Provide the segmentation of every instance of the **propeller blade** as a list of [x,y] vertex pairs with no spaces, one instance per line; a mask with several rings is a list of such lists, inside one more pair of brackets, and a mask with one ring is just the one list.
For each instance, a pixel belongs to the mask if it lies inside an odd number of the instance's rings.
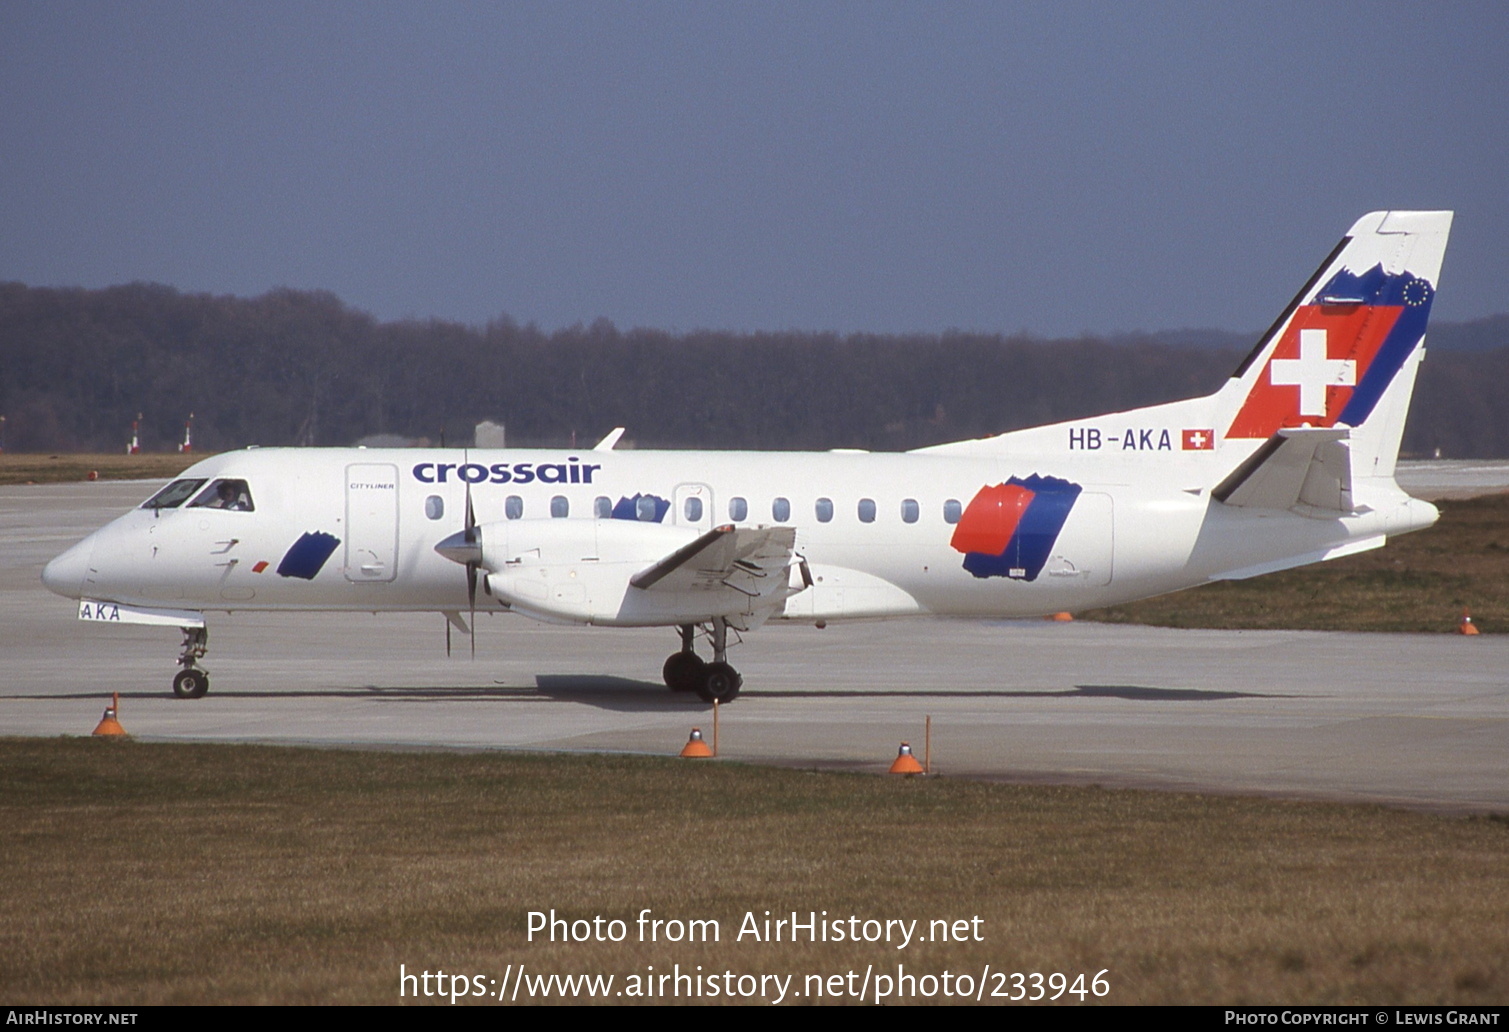
[[[469,631],[471,658],[475,660],[475,627],[477,572],[479,563],[477,559],[471,559],[466,564],[470,624]],[[468,481],[465,493],[465,539],[468,544],[475,544],[477,539],[476,524],[471,491],[471,485]]]
[[469,615],[469,636],[471,644],[471,659],[475,659],[476,596],[478,563],[469,561],[466,566],[468,589]]
[[[475,659],[475,634],[476,594],[478,574],[483,558],[483,549],[480,541],[481,535],[476,519],[470,482],[465,489],[464,529],[450,535],[434,546],[434,551],[444,557],[465,567],[467,582],[468,608],[471,624],[462,628],[468,632],[471,643],[471,656]],[[459,614],[449,614],[447,624],[447,655],[451,655],[451,622],[459,623]]]

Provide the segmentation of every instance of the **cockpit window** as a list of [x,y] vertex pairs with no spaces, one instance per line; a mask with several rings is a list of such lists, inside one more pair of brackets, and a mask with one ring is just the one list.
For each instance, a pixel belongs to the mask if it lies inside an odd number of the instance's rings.
[[142,509],[173,509],[179,507],[205,483],[205,479],[181,479],[172,482],[141,505]]
[[246,481],[237,479],[216,479],[189,504],[189,508],[210,508],[234,511],[254,511],[254,506]]

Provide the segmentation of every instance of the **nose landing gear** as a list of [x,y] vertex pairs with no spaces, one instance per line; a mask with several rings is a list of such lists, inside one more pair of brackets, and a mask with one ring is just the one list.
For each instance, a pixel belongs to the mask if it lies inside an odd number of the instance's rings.
[[172,683],[173,692],[178,698],[191,699],[203,697],[209,689],[209,674],[197,665],[197,661],[203,657],[207,650],[207,627],[186,627],[181,629],[184,637],[183,649],[178,661],[182,668],[174,677]]

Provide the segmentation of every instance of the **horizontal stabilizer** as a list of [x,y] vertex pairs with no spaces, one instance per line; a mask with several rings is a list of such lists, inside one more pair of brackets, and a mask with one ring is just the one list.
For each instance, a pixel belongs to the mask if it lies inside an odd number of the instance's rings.
[[642,590],[673,591],[694,591],[728,587],[748,597],[767,599],[773,602],[789,594],[787,571],[794,559],[795,527],[737,528],[726,524],[712,530],[630,578],[631,586]]
[[1287,510],[1303,505],[1317,511],[1317,515],[1330,515],[1353,512],[1350,428],[1295,428],[1279,430],[1211,491],[1215,499],[1230,506]]

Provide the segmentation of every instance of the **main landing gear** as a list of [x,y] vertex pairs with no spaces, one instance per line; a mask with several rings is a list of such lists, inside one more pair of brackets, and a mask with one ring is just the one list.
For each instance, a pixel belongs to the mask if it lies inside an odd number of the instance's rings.
[[207,650],[207,627],[181,628],[184,637],[183,650],[178,661],[182,669],[174,676],[172,684],[174,693],[178,698],[191,699],[203,697],[209,689],[209,674],[197,665],[197,661],[203,657]]
[[691,624],[680,625],[682,648],[667,659],[663,668],[663,677],[670,690],[681,692],[696,692],[703,701],[727,703],[737,697],[742,686],[742,676],[726,662],[727,623],[725,619],[716,617],[712,620],[713,662],[709,663],[701,659],[694,650],[695,627]]

